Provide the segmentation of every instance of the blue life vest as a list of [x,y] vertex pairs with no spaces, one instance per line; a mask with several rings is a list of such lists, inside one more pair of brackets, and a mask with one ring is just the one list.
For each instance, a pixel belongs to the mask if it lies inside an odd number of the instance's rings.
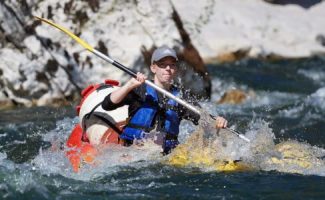
[[[153,127],[155,123],[154,119],[161,108],[159,106],[158,97],[157,93],[155,89],[147,85],[146,88],[146,92],[145,101],[143,105],[139,108],[131,118],[128,124],[124,129],[122,135],[121,133],[120,138],[131,141],[135,139],[140,139],[144,138],[145,134],[149,132]],[[164,113],[165,117],[164,126],[162,131],[166,133],[166,137],[165,141],[163,145],[164,151],[169,151],[178,145],[178,141],[177,138],[179,131],[180,120],[177,111],[175,111],[175,107],[176,109],[178,104],[174,99],[169,99],[167,103],[166,109]],[[179,95],[179,90],[175,89],[170,92],[175,96]]]

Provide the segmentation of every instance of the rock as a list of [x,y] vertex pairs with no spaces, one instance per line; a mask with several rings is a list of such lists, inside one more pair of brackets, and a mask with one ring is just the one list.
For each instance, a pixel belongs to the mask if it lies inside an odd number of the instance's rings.
[[278,4],[278,5],[295,4],[301,6],[305,8],[309,8],[315,5],[316,4],[320,3],[323,0],[307,0],[309,1],[303,0],[263,0],[269,3]]
[[234,52],[230,52],[222,54],[220,54],[215,58],[211,58],[208,60],[206,61],[209,63],[220,63],[233,62],[244,58],[248,56],[248,51],[249,53],[250,49],[240,49]]
[[209,58],[208,62],[212,62],[213,64],[213,62],[220,63],[233,62],[237,60],[237,59],[234,53],[230,52],[222,54],[219,55],[215,58]]
[[321,45],[325,47],[325,36],[323,35],[317,35],[316,37],[316,41],[321,44]]
[[325,1],[321,2],[307,9],[295,5],[277,6],[258,0],[245,1],[239,0],[231,0],[227,1],[219,0],[203,0],[199,2],[193,0],[151,1],[146,0],[132,1],[100,1],[96,0],[78,1],[71,0],[17,1],[0,1],[0,51],[0,76],[1,92],[6,91],[14,94],[9,98],[0,95],[0,101],[20,101],[18,98],[28,102],[44,98],[58,98],[55,94],[60,94],[59,98],[70,98],[82,88],[89,84],[101,82],[105,79],[112,78],[123,82],[131,78],[122,72],[86,51],[78,44],[61,32],[32,18],[33,15],[42,16],[50,19],[75,33],[90,44],[109,54],[113,58],[136,71],[149,72],[145,64],[146,56],[141,55],[141,49],[151,50],[155,46],[167,45],[178,50],[180,58],[184,59],[190,70],[184,69],[184,85],[190,85],[192,89],[202,96],[209,96],[211,85],[209,76],[203,62],[230,61],[245,57],[278,58],[295,58],[306,57],[316,54],[325,54],[325,48],[319,35],[325,35],[325,11]]
[[41,44],[39,40],[34,36],[29,36],[24,39],[24,44],[33,54],[37,54],[40,53],[41,49]]
[[240,104],[244,102],[248,97],[248,93],[247,95],[244,91],[236,89],[235,89],[233,90],[227,91],[221,98],[217,103],[220,104],[226,104],[224,103],[231,104]]
[[[271,4],[258,0],[248,1],[234,0],[226,1],[218,0],[214,1],[204,0],[199,2],[192,0],[180,0],[178,1],[173,1],[176,9],[183,20],[184,28],[187,30],[194,45],[202,57],[204,61],[214,61],[221,55],[229,55],[242,49],[249,49],[247,56],[257,58],[267,58],[271,55],[271,57],[295,58],[309,57],[317,53],[325,53],[325,48],[320,45],[315,40],[316,35],[325,34],[325,21],[320,19],[325,18],[325,0],[307,9],[294,5],[290,5],[280,6]],[[232,56],[226,60],[233,60]]]
[[26,13],[25,7],[20,5],[21,4],[15,1],[1,1],[0,4],[0,20],[1,18],[0,32],[5,35],[6,41],[12,45],[16,48],[22,50],[23,46],[23,41],[26,36],[26,33],[24,29],[24,24],[28,24],[27,22],[28,16],[24,16]]
[[[0,63],[2,87],[14,94],[11,98],[21,98],[33,104],[40,105],[52,104],[71,97],[88,84],[101,82],[105,79],[112,78],[123,82],[130,78],[119,70],[87,52],[78,44],[61,32],[45,24],[32,19],[32,15],[41,16],[51,19],[56,23],[71,30],[87,42],[97,48],[104,53],[109,53],[112,58],[138,71],[145,71],[143,59],[140,50],[142,46],[146,48],[166,44],[185,52],[189,65],[195,68],[193,74],[198,73],[202,78],[201,85],[199,80],[193,86],[202,85],[195,89],[205,97],[210,95],[211,84],[202,59],[194,46],[190,44],[190,39],[182,27],[181,20],[173,10],[171,3],[167,2],[154,2],[142,1],[122,3],[118,2],[101,2],[96,0],[80,1],[71,0],[66,2],[59,1],[55,2],[51,1],[28,2],[22,1],[16,2],[8,1],[0,3],[0,16],[5,19],[0,28],[0,37],[4,37],[9,42],[1,44],[0,54],[6,57]],[[13,101],[3,97],[0,101]],[[181,45],[182,37],[188,37]],[[205,88],[203,93],[201,87]],[[175,20],[179,21],[177,25]]]

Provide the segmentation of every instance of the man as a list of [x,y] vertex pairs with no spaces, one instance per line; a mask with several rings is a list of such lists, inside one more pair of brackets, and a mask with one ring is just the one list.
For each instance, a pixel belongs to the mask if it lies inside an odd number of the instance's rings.
[[[140,140],[149,137],[154,133],[154,141],[158,144],[162,145],[163,151],[167,155],[170,151],[178,145],[178,139],[180,120],[185,119],[191,120],[197,126],[200,116],[190,111],[175,101],[164,96],[151,87],[143,84],[147,78],[143,73],[138,73],[136,78],[132,78],[123,86],[106,97],[102,105],[103,109],[108,110],[112,110],[123,105],[129,105],[129,120],[120,137],[126,145],[131,145],[134,140]],[[150,70],[154,75],[153,82],[160,87],[183,99],[187,100],[188,98],[185,93],[183,93],[172,83],[177,73],[177,63],[178,59],[175,51],[167,46],[163,46],[154,50],[151,60]],[[227,120],[221,117],[216,117],[216,128],[225,128],[227,125]]]

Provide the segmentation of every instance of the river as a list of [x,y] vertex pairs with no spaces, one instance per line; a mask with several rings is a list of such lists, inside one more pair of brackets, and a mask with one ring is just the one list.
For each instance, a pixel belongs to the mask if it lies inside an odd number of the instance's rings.
[[[78,174],[73,172],[64,154],[64,143],[74,125],[79,121],[75,116],[74,105],[57,108],[49,107],[20,108],[0,111],[0,199],[158,199],[311,199],[325,199],[325,175],[325,58],[316,57],[307,59],[291,60],[267,61],[249,59],[233,63],[208,65],[208,69],[212,77],[213,87],[212,102],[202,103],[203,108],[213,113],[225,116],[229,121],[230,126],[245,134],[253,141],[261,135],[263,142],[270,138],[275,145],[290,142],[294,143],[304,151],[308,151],[313,159],[305,169],[294,163],[287,163],[257,164],[259,169],[240,172],[221,172],[212,170],[203,166],[195,166],[177,167],[160,162],[162,158],[157,159],[149,153],[135,152],[134,156],[138,156],[134,162],[117,162],[113,154],[118,152],[109,152],[98,167],[87,166]],[[219,105],[215,103],[225,91],[233,88],[251,91],[249,97],[244,103],[237,105],[225,104]],[[187,122],[183,122],[181,128],[180,139],[183,143],[195,129],[193,125]],[[259,154],[265,157],[259,159],[265,160],[266,154]]]

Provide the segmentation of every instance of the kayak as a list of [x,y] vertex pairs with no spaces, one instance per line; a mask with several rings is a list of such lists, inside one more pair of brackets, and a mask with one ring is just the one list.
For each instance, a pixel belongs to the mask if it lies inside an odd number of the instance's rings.
[[[126,120],[128,117],[128,107],[124,106],[112,111],[106,111],[101,108],[101,104],[106,96],[118,88],[119,82],[112,80],[105,80],[105,82],[100,84],[91,85],[84,89],[81,93],[82,98],[80,103],[76,108],[77,114],[79,117],[79,123],[73,129],[66,143],[66,155],[71,165],[74,172],[79,172],[83,165],[88,165],[95,164],[96,157],[101,154],[100,148],[112,145],[123,145],[123,141],[119,140],[119,135],[125,125]],[[166,157],[163,162],[166,164],[181,167],[196,165],[208,167],[218,171],[238,171],[249,170],[250,166],[244,164],[238,160],[216,160],[209,154],[210,150],[205,148],[197,148],[193,152],[193,146],[196,146],[197,139],[192,139],[199,136],[196,133],[183,144],[181,144],[176,147],[171,154]],[[234,134],[222,128],[221,133],[232,135]]]
[[185,142],[177,146],[168,157],[165,162],[165,163],[179,167],[197,167],[214,171],[226,172],[230,172],[249,171],[255,168],[249,164],[244,162],[241,160],[234,160],[228,157],[228,155],[222,158],[216,155],[221,151],[223,147],[216,144],[214,141],[215,138],[219,137],[219,139],[231,141],[234,137],[232,133],[226,129],[220,129],[218,133],[219,136],[214,136],[214,139],[212,137],[208,140],[204,139],[205,130],[201,127],[193,133]]

